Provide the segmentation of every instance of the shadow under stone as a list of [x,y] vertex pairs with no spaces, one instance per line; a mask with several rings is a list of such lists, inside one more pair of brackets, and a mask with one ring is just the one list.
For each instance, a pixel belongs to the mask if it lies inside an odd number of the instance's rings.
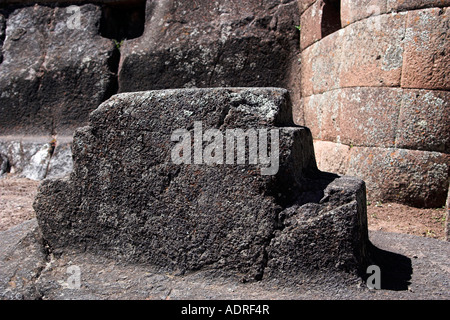
[[[411,283],[411,276],[413,272],[411,259],[403,255],[391,252],[378,248],[371,243],[369,243],[370,263],[379,267],[381,274],[381,289],[386,290],[401,291],[408,290],[408,287]],[[370,274],[363,276],[365,282],[370,275]]]

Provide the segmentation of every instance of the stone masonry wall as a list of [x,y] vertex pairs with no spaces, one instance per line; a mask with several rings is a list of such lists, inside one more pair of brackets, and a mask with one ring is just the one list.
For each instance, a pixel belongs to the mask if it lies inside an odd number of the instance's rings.
[[[214,5],[206,0],[192,2],[160,0],[70,0],[60,1],[4,0],[0,7],[0,155],[9,171],[40,179],[49,176],[54,166],[61,175],[65,173],[63,166],[71,164],[70,146],[73,129],[85,125],[89,113],[114,93],[158,89],[197,87],[274,86],[289,89],[296,123],[310,128],[315,139],[315,150],[319,167],[323,170],[360,177],[366,181],[370,200],[395,201],[417,206],[440,207],[444,205],[448,189],[450,140],[449,101],[449,0],[357,0],[312,0],[216,1]],[[67,10],[71,4],[81,8],[81,29],[67,28],[73,12]],[[300,40],[296,27],[301,26]]]
[[[19,173],[28,172],[22,164],[29,163],[39,150],[36,172],[26,177],[42,179],[47,176],[44,169],[55,160],[53,152],[65,151],[75,129],[86,124],[89,113],[115,93],[159,89],[183,88],[276,86],[288,88],[294,101],[299,102],[300,89],[294,89],[299,83],[300,68],[297,26],[300,18],[296,1],[275,0],[217,1],[201,0],[197,1],[137,0],[70,0],[58,1],[42,0],[34,1],[4,0],[0,4],[0,71],[0,154],[8,159],[11,172]],[[51,143],[55,139],[56,149],[52,149]]]
[[442,207],[446,200],[449,177],[450,125],[450,84],[449,1],[388,1],[366,0],[320,1],[303,1],[305,5],[301,18],[301,59],[302,63],[301,82],[302,104],[294,113],[296,123],[311,128],[315,143],[316,156],[320,170],[361,177],[366,181],[369,200],[392,201],[423,207]]

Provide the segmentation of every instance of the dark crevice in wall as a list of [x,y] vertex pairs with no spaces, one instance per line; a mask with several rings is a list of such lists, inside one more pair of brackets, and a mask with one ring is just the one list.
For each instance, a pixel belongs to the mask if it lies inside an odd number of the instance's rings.
[[146,14],[146,0],[126,0],[118,2],[102,5],[102,14],[99,31],[102,37],[112,39],[116,47],[110,58],[108,60],[108,67],[113,76],[112,75],[111,83],[101,101],[105,101],[118,92],[119,88],[118,81],[118,72],[121,55],[120,52],[120,48],[123,43],[123,41],[140,37],[144,33]]
[[102,96],[102,101],[106,101],[107,100],[112,96],[117,93],[119,88],[118,83],[118,71],[120,60],[120,49],[116,44],[116,47],[113,52],[111,56],[109,57],[107,62],[108,68],[111,73],[111,80],[108,87],[105,92],[103,98]]
[[322,19],[321,28],[322,38],[341,29],[340,6],[340,0],[324,0],[323,14]]
[[145,14],[146,0],[131,0],[117,3],[106,4],[102,6],[102,16],[100,24],[100,33],[103,37],[115,40],[119,42],[125,39],[131,39],[139,37],[143,34],[145,23]]

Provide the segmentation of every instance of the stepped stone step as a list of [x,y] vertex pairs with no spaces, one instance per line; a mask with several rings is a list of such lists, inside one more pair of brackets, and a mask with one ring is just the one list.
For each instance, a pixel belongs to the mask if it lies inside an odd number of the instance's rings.
[[44,239],[56,254],[70,247],[125,260],[153,265],[166,269],[183,272],[204,269],[241,275],[244,280],[258,280],[265,276],[300,280],[306,275],[321,271],[327,274],[332,271],[354,274],[362,270],[368,258],[367,247],[368,241],[364,182],[358,179],[324,173],[317,170],[310,129],[293,126],[287,90],[276,88],[215,88],[211,89],[181,89],[117,94],[91,112],[89,124],[75,132],[73,143],[74,170],[68,179],[45,180],[41,185],[34,206]]

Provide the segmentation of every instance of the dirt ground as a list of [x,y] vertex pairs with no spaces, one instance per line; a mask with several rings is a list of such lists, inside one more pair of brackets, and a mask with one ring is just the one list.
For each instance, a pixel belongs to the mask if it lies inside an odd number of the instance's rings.
[[[445,236],[445,212],[444,208],[430,209],[421,209],[393,203],[368,202],[367,211],[369,230],[380,230],[388,232],[402,233],[444,240]],[[35,215],[32,206],[39,182],[23,178],[19,178],[11,176],[4,176],[0,178],[0,231],[3,231],[24,221],[32,219]]]

